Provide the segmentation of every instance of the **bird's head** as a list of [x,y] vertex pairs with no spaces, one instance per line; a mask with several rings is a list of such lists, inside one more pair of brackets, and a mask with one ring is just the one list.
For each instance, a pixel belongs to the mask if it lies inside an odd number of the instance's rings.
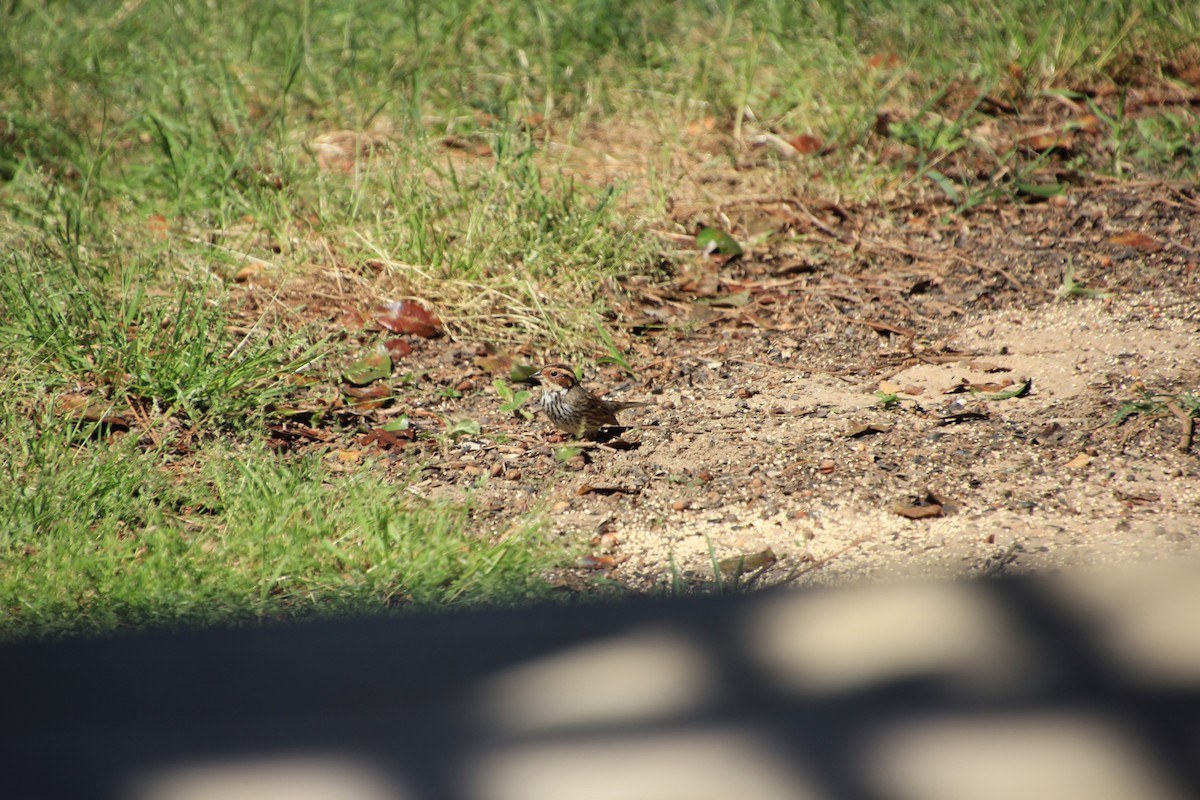
[[573,371],[568,365],[561,363],[555,363],[544,366],[539,370],[531,375],[530,379],[554,391],[568,391],[579,383]]

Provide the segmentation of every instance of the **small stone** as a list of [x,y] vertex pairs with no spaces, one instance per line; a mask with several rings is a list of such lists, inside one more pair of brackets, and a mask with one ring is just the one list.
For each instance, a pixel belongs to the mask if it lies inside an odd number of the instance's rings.
[[670,508],[675,511],[682,511],[687,509],[689,505],[688,501],[680,499],[670,502]]
[[1091,462],[1092,457],[1086,453],[1081,453],[1065,464],[1065,467],[1069,469],[1083,469]]

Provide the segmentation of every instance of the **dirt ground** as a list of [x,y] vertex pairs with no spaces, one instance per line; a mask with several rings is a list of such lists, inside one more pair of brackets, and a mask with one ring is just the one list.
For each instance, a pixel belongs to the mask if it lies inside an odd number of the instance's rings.
[[[952,221],[937,208],[875,209],[808,208],[800,200],[730,201],[740,227],[790,216],[793,229],[788,248],[766,247],[723,265],[693,253],[690,267],[665,280],[635,279],[613,289],[618,346],[627,347],[636,382],[612,367],[586,373],[584,384],[613,398],[654,401],[653,407],[624,412],[622,428],[571,455],[545,421],[500,412],[486,345],[435,339],[420,344],[403,369],[425,369],[425,384],[466,388],[460,398],[434,398],[411,410],[419,428],[437,431],[436,418],[477,420],[481,433],[384,449],[398,477],[423,464],[411,492],[427,498],[471,498],[482,531],[539,509],[549,512],[554,531],[591,553],[555,579],[585,589],[599,576],[640,591],[673,581],[710,582],[717,562],[724,581],[823,583],[902,573],[968,575],[1151,559],[1192,551],[1200,541],[1200,445],[1185,441],[1186,396],[1200,389],[1200,204],[1192,189],[1159,184],[1098,185],[1072,192],[1058,203],[1006,204],[977,209]],[[557,360],[557,354],[530,354],[532,362]]]

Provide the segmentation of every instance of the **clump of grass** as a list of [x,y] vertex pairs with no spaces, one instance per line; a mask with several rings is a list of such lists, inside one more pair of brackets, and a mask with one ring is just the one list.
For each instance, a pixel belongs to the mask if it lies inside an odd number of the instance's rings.
[[218,304],[200,287],[182,282],[165,298],[137,279],[140,264],[128,264],[118,276],[88,274],[94,263],[83,264],[47,255],[35,258],[13,251],[0,271],[0,305],[5,321],[0,326],[0,338],[11,360],[30,366],[31,378],[43,392],[74,386],[100,392],[116,409],[135,405],[154,414],[177,418],[189,426],[213,430],[251,426],[286,388],[282,377],[311,365],[319,357],[319,347],[265,328],[230,335],[226,330],[227,317]]
[[182,468],[168,456],[148,456],[130,442],[102,448],[77,448],[67,432],[17,426],[5,445],[7,470],[0,493],[5,522],[0,538],[0,637],[117,631],[152,626],[185,626],[348,613],[370,613],[397,607],[505,602],[545,597],[550,592],[539,576],[561,555],[545,541],[535,520],[488,537],[471,533],[466,506],[425,502],[405,497],[370,473],[338,478],[326,470],[320,458],[275,459],[252,447],[235,449],[215,443]]

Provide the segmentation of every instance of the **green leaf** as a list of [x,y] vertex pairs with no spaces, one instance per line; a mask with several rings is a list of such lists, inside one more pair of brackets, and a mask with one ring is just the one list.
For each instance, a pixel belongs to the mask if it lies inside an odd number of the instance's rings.
[[514,363],[510,372],[510,379],[514,382],[520,382],[524,381],[535,372],[537,368],[532,365],[524,363],[519,364]]
[[945,175],[939,171],[931,169],[926,174],[929,179],[936,184],[941,191],[954,203],[959,203],[959,193],[955,184]]
[[1021,194],[1035,197],[1048,198],[1064,195],[1066,191],[1065,187],[1058,183],[1046,184],[1040,184],[1026,183],[1018,181],[1016,184],[1017,191]]
[[715,253],[730,257],[741,255],[743,251],[741,247],[735,239],[727,233],[719,229],[705,227],[697,234],[696,241],[697,247],[707,254]]
[[751,302],[752,296],[750,290],[745,290],[732,294],[722,295],[710,298],[698,298],[695,302],[715,307],[721,307],[732,308],[743,307]]
[[350,364],[343,372],[343,380],[355,386],[364,386],[390,376],[392,369],[392,360],[389,354],[381,349],[376,349]]
[[480,423],[472,419],[463,419],[457,421],[447,432],[447,436],[454,440],[462,436],[478,436],[482,431]]

